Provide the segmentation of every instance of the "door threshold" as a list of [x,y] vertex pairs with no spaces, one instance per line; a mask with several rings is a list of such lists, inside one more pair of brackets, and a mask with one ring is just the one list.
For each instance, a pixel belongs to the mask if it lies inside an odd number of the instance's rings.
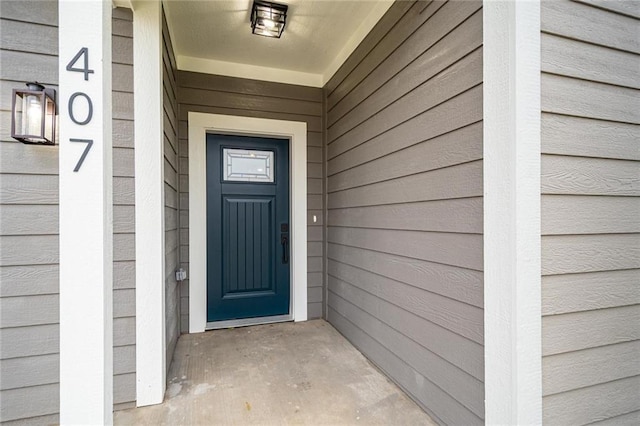
[[205,330],[210,330],[228,328],[232,328],[256,325],[293,321],[293,316],[288,314],[286,315],[282,315],[263,317],[239,319],[219,321],[207,322]]

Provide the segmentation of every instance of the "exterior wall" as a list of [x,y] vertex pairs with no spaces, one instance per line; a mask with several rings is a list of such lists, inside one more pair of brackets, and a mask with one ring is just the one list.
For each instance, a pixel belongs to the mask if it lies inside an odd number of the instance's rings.
[[164,149],[165,231],[165,285],[166,293],[165,298],[166,320],[166,368],[169,369],[177,340],[180,334],[180,299],[179,286],[175,278],[175,272],[179,265],[179,244],[178,203],[178,160],[177,115],[178,107],[177,102],[176,69],[176,62],[165,16],[163,11],[163,83],[164,91],[163,95],[164,119],[163,125],[164,137],[163,145]]
[[32,423],[58,422],[59,404],[59,293],[58,148],[26,145],[10,138],[11,109],[11,89],[24,87],[25,82],[36,80],[57,90],[58,80],[57,3],[52,1],[33,3],[3,1],[0,5],[0,115],[0,235],[0,422],[30,417]]
[[113,188],[114,240],[113,252],[114,258],[114,273],[113,277],[114,297],[114,408],[118,410],[135,406],[136,394],[136,382],[135,367],[136,363],[135,334],[135,225],[134,136],[133,53],[133,15],[130,9],[117,8],[113,10],[113,66],[112,70],[113,88],[113,171],[114,175]]
[[[322,317],[323,235],[323,194],[322,113],[322,90],[315,88],[180,71],[178,76],[179,128],[179,155],[180,257],[182,267],[188,268],[189,252],[188,217],[189,213],[188,184],[188,111],[307,122],[308,184],[308,319]],[[188,333],[188,279],[181,285],[181,330]],[[312,216],[317,216],[318,221],[313,223]]]
[[590,1],[572,2],[564,0],[542,2],[542,170],[541,181],[542,203],[542,285],[543,416],[546,424],[584,424],[607,419],[618,424],[640,424],[640,268],[640,100],[640,39],[638,35],[640,8],[639,3]]
[[[56,1],[2,1],[0,8],[0,119],[0,423],[25,418],[27,423],[47,424],[58,422],[59,398],[59,296],[58,148],[23,144],[10,138],[11,90],[36,80],[57,89],[58,77],[58,10]],[[130,11],[115,8],[113,24],[113,83],[114,229],[114,400],[117,408],[129,405],[135,398],[135,307],[133,193],[133,157],[132,20]]]
[[328,320],[439,422],[470,425],[484,423],[483,281],[482,70],[482,2],[433,2],[396,2],[325,87],[327,115],[327,228]]

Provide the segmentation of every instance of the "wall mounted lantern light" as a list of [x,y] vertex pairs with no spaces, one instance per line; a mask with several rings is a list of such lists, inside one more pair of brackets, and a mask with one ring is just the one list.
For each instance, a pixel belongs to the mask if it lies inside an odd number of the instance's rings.
[[253,34],[269,37],[280,38],[285,27],[286,15],[289,6],[270,2],[258,0],[254,0],[251,16],[251,26]]
[[56,94],[54,89],[47,89],[41,84],[34,82],[32,83],[27,83],[27,89],[13,89],[11,129],[11,136],[16,139],[24,143],[35,144],[47,144],[51,145],[55,144],[56,107],[55,100]]

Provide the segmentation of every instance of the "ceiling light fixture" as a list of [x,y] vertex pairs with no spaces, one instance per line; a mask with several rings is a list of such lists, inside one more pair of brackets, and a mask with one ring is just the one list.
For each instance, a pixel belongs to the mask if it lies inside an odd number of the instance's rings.
[[287,5],[258,0],[254,0],[251,16],[251,26],[253,34],[276,38],[280,38],[285,27],[286,15],[288,9]]

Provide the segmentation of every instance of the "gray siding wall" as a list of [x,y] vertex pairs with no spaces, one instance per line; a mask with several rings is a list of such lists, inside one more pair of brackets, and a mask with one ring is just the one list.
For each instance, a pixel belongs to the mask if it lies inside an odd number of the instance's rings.
[[605,420],[618,424],[640,424],[640,248],[640,80],[640,4],[636,2],[568,1],[542,2],[542,173],[541,177],[542,211],[543,414],[546,425],[583,424]]
[[406,391],[439,422],[451,424],[482,424],[484,415],[483,301],[482,50],[482,4],[478,1],[396,2],[324,88],[327,113],[327,196],[328,320],[354,345]]
[[163,99],[164,115],[163,126],[164,138],[163,142],[164,156],[165,224],[165,286],[166,332],[166,368],[169,369],[177,340],[180,334],[180,290],[175,278],[175,272],[179,265],[179,242],[178,203],[178,169],[177,106],[176,63],[165,15],[163,10]]
[[114,404],[115,410],[134,407],[136,398],[135,349],[135,193],[134,164],[135,160],[134,141],[133,49],[133,15],[130,9],[117,8],[113,10],[113,66],[112,70],[113,88],[113,167],[114,261]]
[[[318,318],[322,316],[323,296],[323,162],[322,139],[322,90],[317,88],[235,78],[182,71],[178,71],[179,134],[179,163],[180,253],[181,265],[186,268],[189,260],[188,211],[189,207],[188,180],[188,115],[189,111],[307,122],[307,126],[308,222],[308,318]],[[181,285],[181,330],[188,333],[188,279]],[[314,224],[311,219],[315,214],[319,221]]]
[[36,80],[57,90],[58,78],[57,2],[51,1],[35,3],[4,1],[0,5],[0,246],[0,422],[29,418],[29,423],[57,422],[59,406],[59,295],[58,148],[23,144],[11,138],[11,89],[24,87],[25,82]]
[[[0,423],[23,419],[26,423],[45,424],[58,422],[59,398],[59,297],[58,147],[24,145],[10,137],[11,89],[25,86],[24,82],[36,80],[57,89],[58,79],[57,1],[3,1],[0,7],[0,180]],[[114,390],[116,406],[135,400],[135,331],[133,185],[132,19],[130,11],[115,9],[113,24],[113,91],[114,113],[113,127],[114,185]]]

